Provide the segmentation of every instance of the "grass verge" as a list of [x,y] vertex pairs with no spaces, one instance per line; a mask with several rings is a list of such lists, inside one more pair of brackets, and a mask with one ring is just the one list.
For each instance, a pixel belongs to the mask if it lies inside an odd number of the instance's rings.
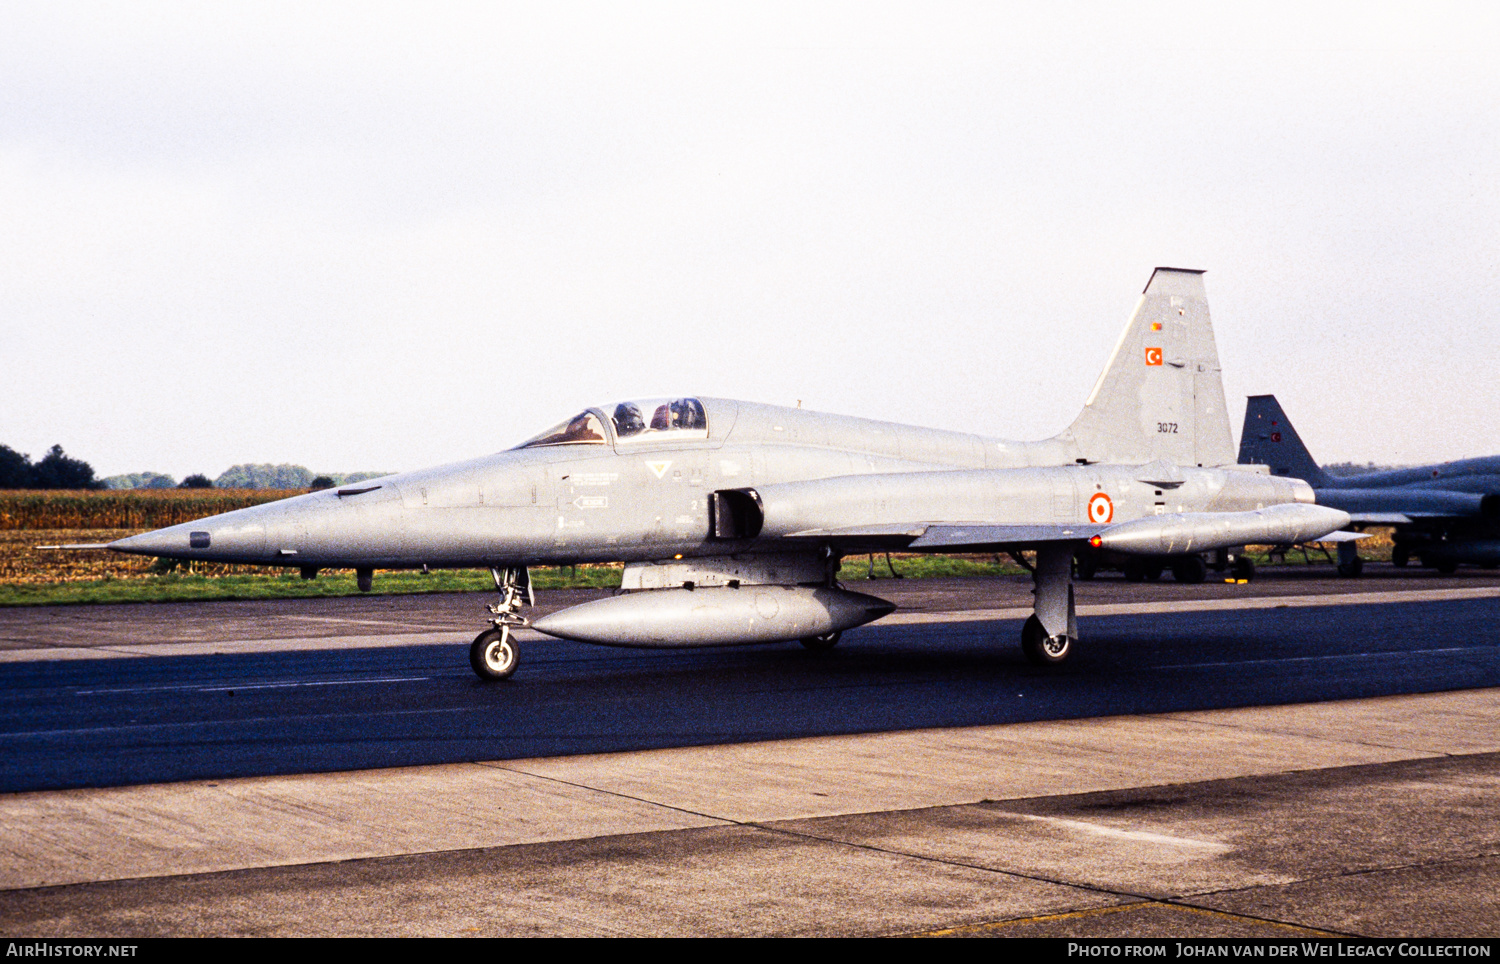
[[[136,603],[218,600],[256,600],[359,595],[353,572],[323,572],[314,580],[304,580],[294,571],[270,574],[208,574],[173,572],[123,577],[109,576],[51,582],[0,583],[0,606]],[[484,591],[493,590],[492,578],[486,570],[450,570],[425,573],[406,571],[380,571],[376,572],[373,595]],[[1018,574],[1024,571],[1012,562],[999,563],[989,556],[898,556],[893,559],[894,571],[904,577],[919,578]],[[589,565],[575,567],[534,567],[531,572],[537,589],[619,587],[622,565]],[[840,580],[850,582],[892,577],[892,567],[883,556],[876,556],[872,567],[869,557],[846,557]]]

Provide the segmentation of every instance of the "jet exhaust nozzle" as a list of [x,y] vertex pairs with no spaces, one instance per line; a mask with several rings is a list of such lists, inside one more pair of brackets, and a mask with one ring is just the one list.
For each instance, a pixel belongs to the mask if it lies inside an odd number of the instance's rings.
[[1348,513],[1324,506],[1290,503],[1245,512],[1193,513],[1147,517],[1113,526],[1099,535],[1100,546],[1128,554],[1163,555],[1195,552],[1248,544],[1288,544],[1314,540],[1350,524]]
[[530,625],[538,631],[561,638],[603,645],[652,648],[681,648],[788,641],[826,635],[868,623],[895,610],[894,604],[873,596],[836,588],[771,585],[749,585],[736,588],[664,589],[638,592],[585,603],[538,619]]

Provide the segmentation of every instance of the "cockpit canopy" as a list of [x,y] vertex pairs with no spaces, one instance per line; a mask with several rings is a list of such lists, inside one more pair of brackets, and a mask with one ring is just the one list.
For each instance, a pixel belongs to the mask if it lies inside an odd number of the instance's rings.
[[660,398],[622,402],[601,410],[586,410],[519,445],[518,449],[556,445],[587,444],[603,444],[607,442],[604,411],[611,411],[607,420],[617,444],[634,444],[657,441],[675,441],[707,437],[707,420],[703,405],[695,398]]

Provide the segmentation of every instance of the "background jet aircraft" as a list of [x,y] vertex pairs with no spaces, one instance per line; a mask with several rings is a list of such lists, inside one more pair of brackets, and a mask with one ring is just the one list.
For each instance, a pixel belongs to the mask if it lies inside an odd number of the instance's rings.
[[[1461,563],[1500,565],[1500,455],[1344,477],[1330,476],[1317,465],[1273,394],[1248,397],[1238,462],[1268,466],[1273,476],[1303,479],[1312,485],[1319,504],[1345,510],[1355,525],[1393,525],[1395,530],[1392,563],[1404,567],[1413,556],[1444,573],[1452,572]],[[1363,568],[1354,542],[1339,542],[1339,573],[1356,577]]]
[[841,588],[835,579],[842,555],[879,551],[953,552],[1034,550],[1035,611],[1021,632],[1024,653],[1039,665],[1063,662],[1078,636],[1070,564],[1079,544],[1157,557],[1225,546],[1309,540],[1347,523],[1346,513],[1315,505],[1308,484],[1236,465],[1201,271],[1156,269],[1108,364],[1075,423],[1051,440],[1019,442],[721,399],[684,397],[632,401],[583,411],[508,451],[453,465],[362,482],[118,540],[111,549],[154,556],[296,566],[309,578],[321,567],[354,568],[364,589],[376,568],[491,567],[500,595],[491,623],[471,646],[471,664],[481,679],[507,678],[519,657],[511,629],[528,624],[519,611],[531,594],[526,566],[624,561],[623,594],[553,613],[530,624],[549,635],[608,645],[675,647],[798,640],[812,648],[832,646],[843,631],[891,612],[891,603]]

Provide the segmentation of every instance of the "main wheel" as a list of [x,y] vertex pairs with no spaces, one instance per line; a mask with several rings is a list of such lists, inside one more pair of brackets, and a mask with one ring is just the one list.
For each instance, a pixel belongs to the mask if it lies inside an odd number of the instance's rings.
[[1072,639],[1065,635],[1049,637],[1037,616],[1031,615],[1023,626],[1022,637],[1022,649],[1028,661],[1039,666],[1055,666],[1065,661],[1071,653]]
[[481,680],[490,681],[506,679],[514,673],[519,661],[519,650],[516,642],[510,634],[497,629],[491,629],[480,634],[471,645],[470,654],[471,667]]
[[1393,547],[1391,555],[1391,562],[1394,567],[1405,567],[1408,563],[1410,559],[1410,552],[1406,545],[1398,544]]
[[1201,583],[1206,579],[1207,568],[1201,557],[1197,555],[1187,555],[1173,561],[1171,568],[1175,580],[1180,583],[1189,584],[1196,584]]
[[832,649],[841,639],[841,632],[833,632],[824,635],[805,638],[800,639],[800,643],[809,650],[822,651]]
[[1252,559],[1247,556],[1238,556],[1231,569],[1231,573],[1236,580],[1252,581],[1255,573],[1255,567]]

